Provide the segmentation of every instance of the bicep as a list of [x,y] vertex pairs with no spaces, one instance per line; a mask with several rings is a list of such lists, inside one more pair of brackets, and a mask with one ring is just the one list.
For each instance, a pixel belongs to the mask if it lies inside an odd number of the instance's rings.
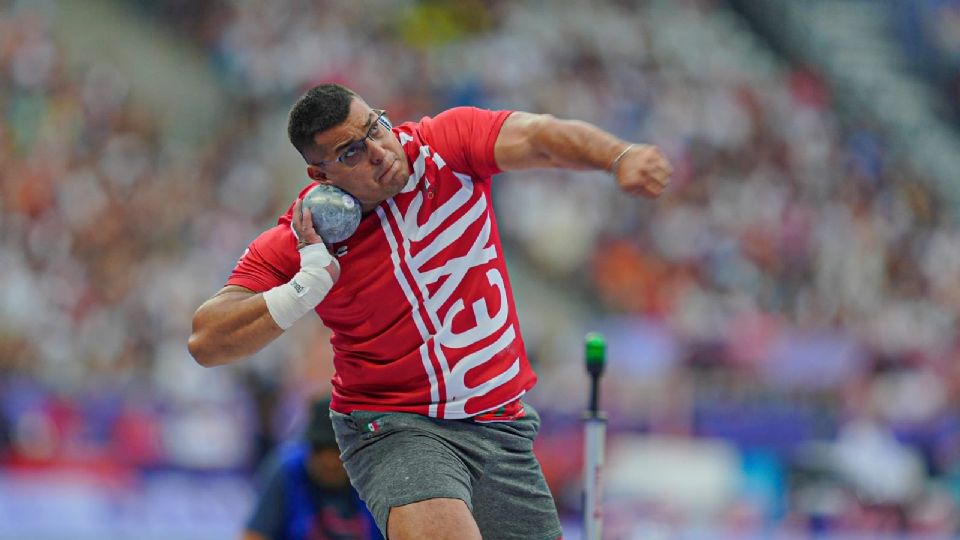
[[203,303],[198,310],[198,313],[208,310],[225,307],[231,304],[241,302],[250,298],[258,293],[244,287],[236,285],[226,285]]
[[499,168],[504,171],[551,166],[552,161],[549,155],[537,146],[539,134],[553,118],[552,116],[517,111],[510,114],[503,124],[494,146],[495,159]]
[[251,296],[258,293],[248,288],[237,285],[226,285],[213,295],[212,299],[222,296],[230,296],[235,298],[239,297],[241,298]]

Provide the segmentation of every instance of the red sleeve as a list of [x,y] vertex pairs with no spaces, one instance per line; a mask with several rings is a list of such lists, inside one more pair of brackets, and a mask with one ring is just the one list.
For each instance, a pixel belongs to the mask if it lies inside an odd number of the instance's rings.
[[[297,241],[291,227],[293,202],[291,203],[285,214],[280,217],[276,226],[260,234],[248,247],[233,270],[226,284],[241,286],[257,292],[262,292],[289,281],[300,269],[299,252],[296,248]],[[301,189],[297,199],[302,199],[309,190],[317,184],[311,183]]]
[[420,124],[426,141],[455,171],[469,173],[475,178],[487,178],[501,172],[495,160],[494,148],[503,123],[512,111],[493,111],[471,107],[456,107],[443,112],[431,119],[426,117]]
[[296,241],[288,220],[281,219],[279,224],[264,232],[251,243],[239,260],[227,281],[227,285],[238,285],[256,292],[262,292],[289,281],[299,269],[300,265],[299,253],[296,249]]

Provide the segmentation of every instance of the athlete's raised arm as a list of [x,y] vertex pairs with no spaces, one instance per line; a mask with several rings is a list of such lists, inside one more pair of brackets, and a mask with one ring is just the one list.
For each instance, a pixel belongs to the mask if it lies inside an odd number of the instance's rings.
[[495,158],[499,167],[504,170],[513,170],[533,168],[560,168],[586,170],[608,170],[614,175],[621,189],[629,194],[650,197],[658,197],[669,182],[672,170],[666,158],[655,146],[627,142],[591,124],[582,121],[558,119],[550,115],[535,114],[517,111],[511,114],[505,121],[495,144]]
[[192,322],[192,333],[188,341],[188,349],[197,362],[206,367],[228,364],[246,357],[258,351],[278,337],[297,320],[316,307],[329,291],[339,276],[339,265],[327,250],[322,240],[313,227],[309,209],[301,212],[302,201],[298,200],[293,207],[293,227],[300,240],[300,271],[288,282],[261,293],[237,286],[226,286],[200,306],[195,313]]

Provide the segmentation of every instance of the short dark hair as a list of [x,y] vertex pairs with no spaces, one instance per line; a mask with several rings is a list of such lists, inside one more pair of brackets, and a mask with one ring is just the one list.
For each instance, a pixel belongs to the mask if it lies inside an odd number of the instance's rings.
[[337,126],[344,122],[348,117],[352,100],[358,95],[354,91],[337,84],[329,83],[312,87],[300,97],[290,111],[288,119],[288,136],[291,142],[305,159],[305,152],[314,145],[314,139],[315,135]]

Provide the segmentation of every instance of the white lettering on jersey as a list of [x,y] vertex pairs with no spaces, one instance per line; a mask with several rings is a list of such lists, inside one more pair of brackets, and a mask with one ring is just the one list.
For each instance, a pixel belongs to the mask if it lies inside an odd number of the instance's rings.
[[415,189],[420,180],[424,175],[426,168],[426,164],[425,160],[429,156],[430,152],[429,146],[425,145],[420,148],[418,157],[413,164],[413,172],[409,177],[406,185],[401,191],[401,193],[407,193]]
[[[448,224],[449,218],[462,209],[474,198],[474,184],[469,176],[454,172],[461,188],[448,200],[433,211],[425,223],[419,225],[418,216],[424,202],[422,191],[415,194],[405,212],[401,212],[393,198],[388,201],[389,214],[380,207],[377,211],[392,251],[395,275],[411,305],[415,322],[425,342],[431,337],[425,323],[429,321],[435,331],[432,351],[438,362],[446,391],[444,418],[461,418],[469,416],[464,407],[469,398],[483,395],[516,377],[520,370],[520,359],[516,358],[507,370],[475,386],[467,386],[466,375],[470,370],[483,364],[514,342],[517,335],[516,329],[509,323],[509,306],[504,278],[496,267],[486,271],[487,283],[498,293],[500,304],[496,313],[492,313],[483,295],[470,303],[476,326],[460,332],[452,332],[454,318],[464,310],[469,299],[453,297],[462,293],[460,287],[471,269],[484,265],[497,257],[496,246],[490,242],[492,226],[486,197],[481,196],[457,219]],[[466,231],[482,219],[481,231],[462,255],[448,259],[440,267],[428,268],[430,261],[438,254],[463,237]],[[430,148],[422,145],[405,191],[413,191],[425,173],[425,159],[430,156]],[[466,354],[451,368],[442,349],[465,349],[494,336],[498,337],[484,348]],[[423,344],[421,354],[431,387],[431,398],[438,402],[437,373]],[[435,153],[432,161],[442,168],[446,163]],[[441,286],[430,295],[428,286],[443,280]],[[389,221],[392,216],[400,235],[398,239]],[[420,245],[435,231],[440,232],[425,245]],[[418,252],[411,257],[411,244],[417,244]],[[436,415],[436,405],[431,405],[429,414]],[[413,282],[406,277],[402,267],[406,268]],[[414,286],[423,302],[419,303]]]
[[395,276],[411,306],[413,320],[424,341],[419,348],[421,360],[429,380],[431,401],[428,412],[430,416],[437,416],[437,404],[439,400],[439,389],[437,376],[430,359],[426,341],[429,333],[419,312],[418,302],[403,273],[396,240],[392,232],[385,213],[379,206],[376,211],[391,249],[391,259],[393,263]]

